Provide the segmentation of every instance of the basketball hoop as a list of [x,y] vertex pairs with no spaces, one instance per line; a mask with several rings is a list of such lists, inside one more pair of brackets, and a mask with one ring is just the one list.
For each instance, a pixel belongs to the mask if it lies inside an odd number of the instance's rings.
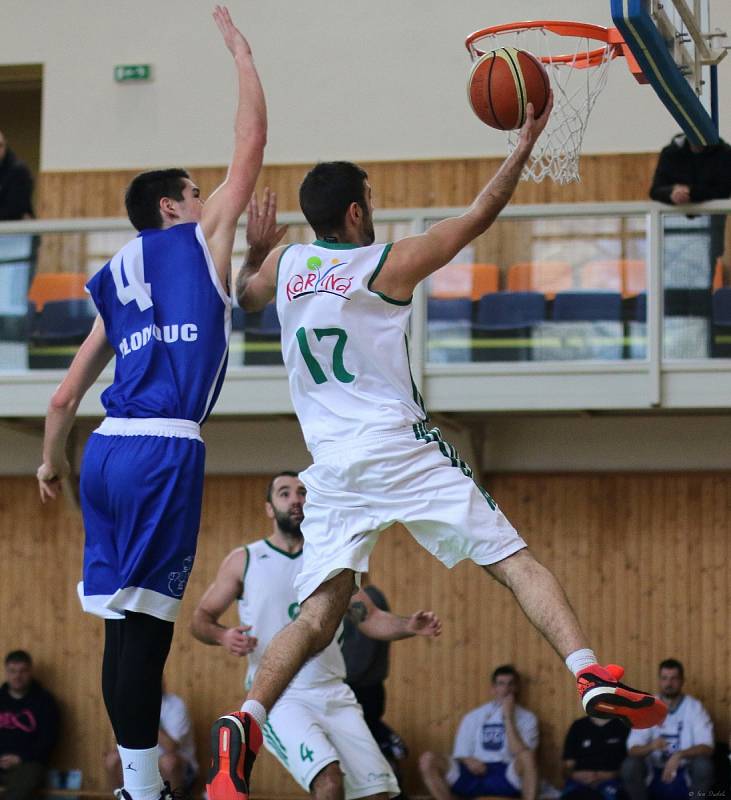
[[[641,73],[617,29],[579,22],[542,20],[518,22],[493,26],[471,33],[464,42],[474,62],[488,51],[507,46],[529,51],[542,62],[548,73],[554,95],[554,109],[545,129],[537,143],[521,177],[525,180],[541,181],[548,176],[560,184],[580,180],[579,159],[584,134],[590,114],[598,96],[607,83],[609,65],[618,55],[627,57],[631,69],[641,81]],[[518,130],[507,132],[511,149],[517,145]],[[566,52],[565,39],[575,39],[572,52]]]

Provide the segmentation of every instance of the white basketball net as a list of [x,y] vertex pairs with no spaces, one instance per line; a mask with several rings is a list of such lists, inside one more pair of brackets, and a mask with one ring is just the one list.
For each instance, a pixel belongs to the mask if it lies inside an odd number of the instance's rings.
[[[540,27],[485,35],[474,43],[483,52],[507,46],[529,51],[542,60],[548,74],[554,95],[554,109],[545,129],[535,146],[530,159],[523,171],[520,179],[540,182],[547,176],[561,184],[580,180],[579,163],[583,138],[590,114],[598,96],[606,85],[609,67],[614,55],[613,45],[584,37],[567,37],[557,35],[545,28]],[[580,54],[604,47],[604,52],[595,66],[579,68]],[[569,62],[553,62],[557,54],[567,54],[575,44],[574,54]],[[507,131],[511,151],[517,145],[519,130]],[[470,49],[473,60],[479,57],[474,48]]]

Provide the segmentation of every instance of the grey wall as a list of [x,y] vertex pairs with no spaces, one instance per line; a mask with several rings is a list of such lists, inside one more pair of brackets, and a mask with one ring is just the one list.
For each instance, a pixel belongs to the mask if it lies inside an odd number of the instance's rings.
[[[336,0],[277,0],[273,2],[231,1],[232,14],[250,39],[268,96],[270,123],[267,163],[310,162],[321,158],[382,159],[438,158],[495,155],[505,152],[504,136],[479,124],[468,107],[464,86],[469,63],[463,40],[470,31],[514,19],[575,18],[611,25],[608,0],[514,0],[510,3],[480,0],[372,0],[366,3],[343,3]],[[43,170],[106,169],[182,163],[191,166],[220,165],[229,161],[234,97],[234,70],[209,13],[213,4],[196,0],[58,0],[4,0],[0,30],[0,63],[44,63]],[[585,153],[653,151],[669,139],[677,127],[647,87],[638,87],[620,60],[613,65],[609,85],[597,105],[585,140]],[[155,79],[147,85],[118,85],[112,80],[113,66],[122,63],[152,63]],[[728,130],[731,113],[731,58],[722,67],[722,130]],[[731,30],[731,2],[711,0],[715,23]]]

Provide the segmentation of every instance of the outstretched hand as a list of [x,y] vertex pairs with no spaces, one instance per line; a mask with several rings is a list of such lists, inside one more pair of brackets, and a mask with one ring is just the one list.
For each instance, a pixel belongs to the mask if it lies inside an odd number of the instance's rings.
[[255,193],[253,194],[247,211],[246,234],[249,253],[248,262],[261,264],[270,251],[281,241],[287,230],[287,225],[277,226],[276,217],[276,194],[267,187],[263,193],[261,206]]
[[248,42],[233,22],[229,12],[226,6],[217,5],[214,10],[212,15],[223,37],[225,44],[234,57],[240,54],[251,56],[251,51]]
[[550,91],[547,103],[543,112],[540,116],[536,118],[533,103],[528,103],[526,110],[526,120],[520,131],[518,143],[518,148],[526,148],[530,151],[545,128],[552,111],[554,103],[554,96],[552,91]]
[[441,622],[437,615],[431,611],[422,611],[420,610],[411,615],[407,623],[407,628],[410,633],[416,636],[437,637],[441,634],[442,628]]

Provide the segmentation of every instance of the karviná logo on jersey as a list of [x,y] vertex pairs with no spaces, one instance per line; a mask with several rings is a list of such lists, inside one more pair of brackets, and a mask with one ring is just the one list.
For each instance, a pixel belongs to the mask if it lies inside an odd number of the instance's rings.
[[324,263],[320,257],[313,256],[307,259],[307,272],[292,275],[286,285],[287,298],[289,302],[306,295],[327,294],[338,296],[345,300],[349,299],[347,295],[352,283],[352,278],[336,272],[337,268],[344,266],[349,262],[340,262],[334,258],[329,263]]

